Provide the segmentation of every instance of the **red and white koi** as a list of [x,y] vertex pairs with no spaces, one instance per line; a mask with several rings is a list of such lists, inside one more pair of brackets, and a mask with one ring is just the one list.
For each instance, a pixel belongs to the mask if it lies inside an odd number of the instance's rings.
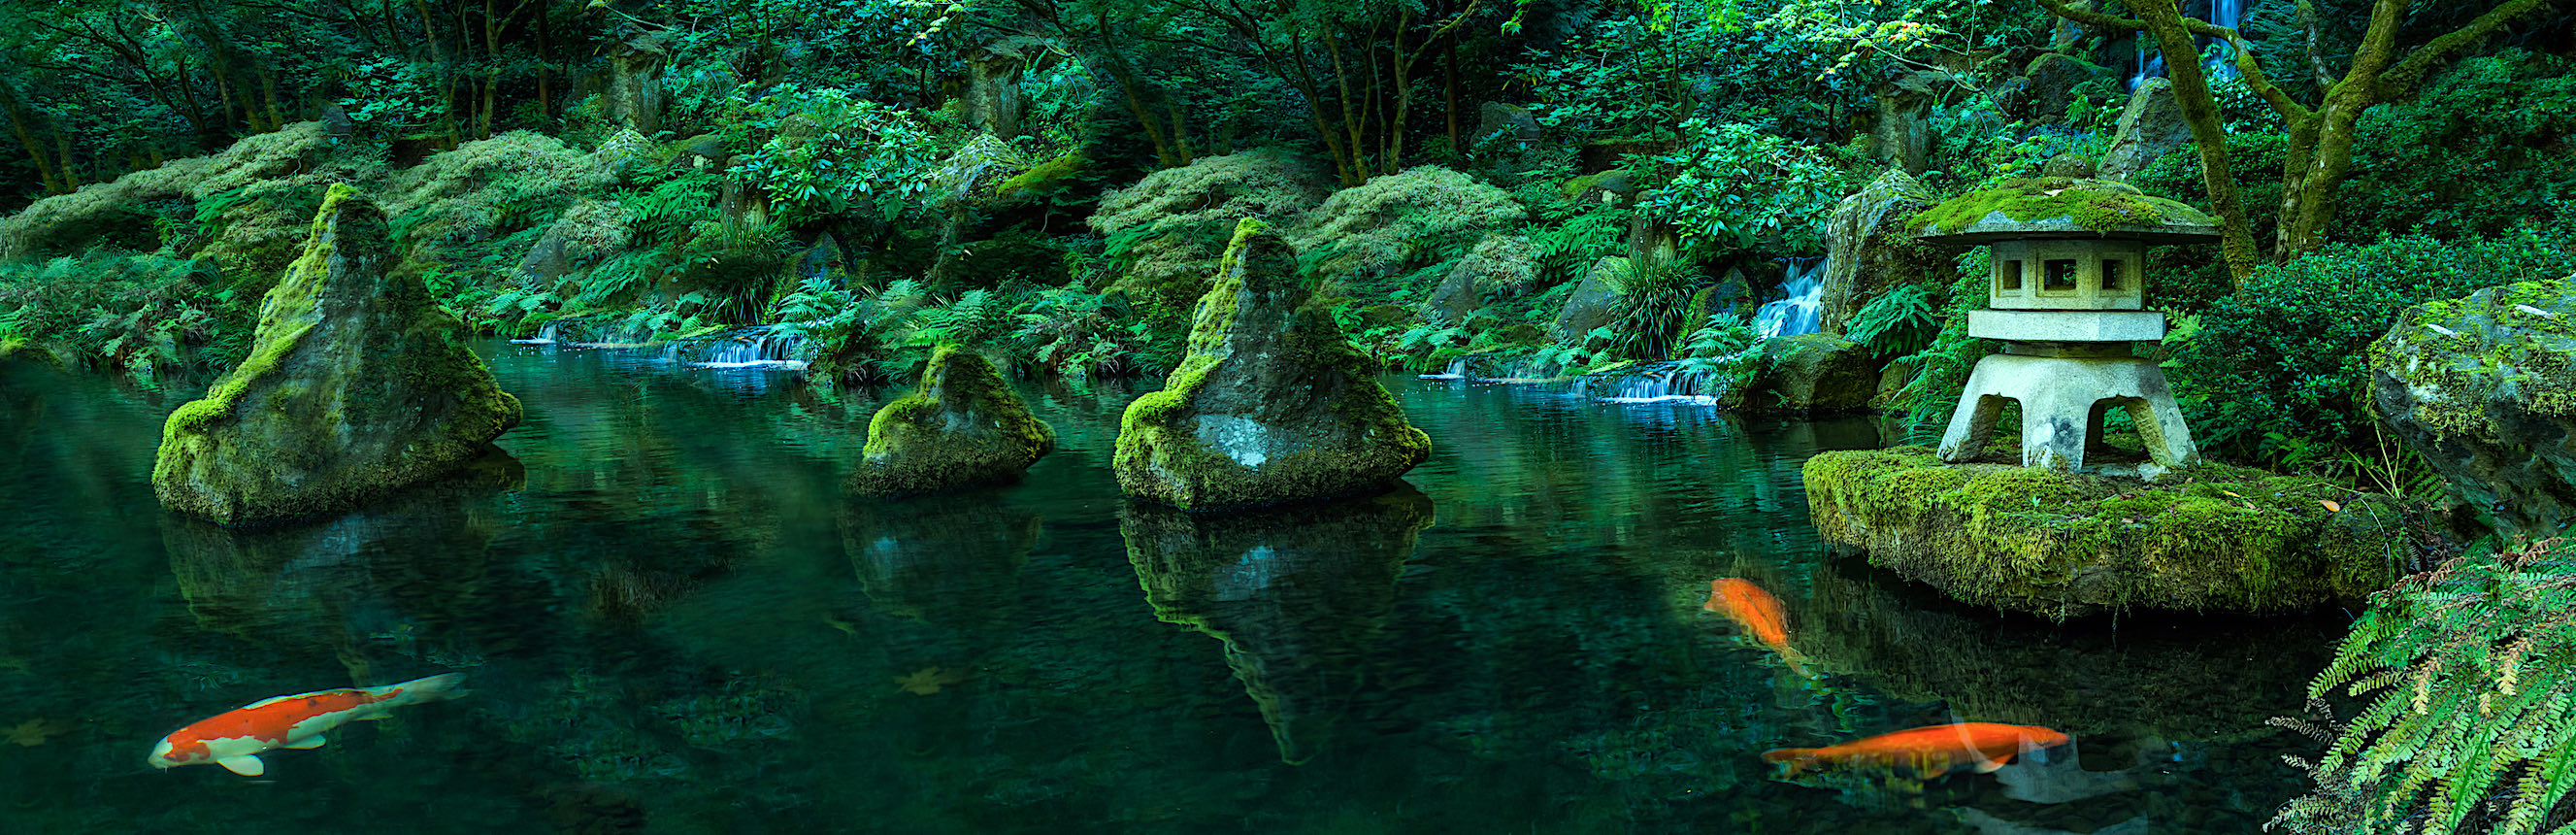
[[449,673],[386,686],[327,690],[270,698],[190,724],[157,743],[150,758],[151,766],[163,768],[212,762],[243,776],[263,775],[266,765],[257,755],[277,748],[314,749],[326,744],[325,732],[347,722],[383,719],[397,706],[454,698],[470,691],[457,689],[464,675]]

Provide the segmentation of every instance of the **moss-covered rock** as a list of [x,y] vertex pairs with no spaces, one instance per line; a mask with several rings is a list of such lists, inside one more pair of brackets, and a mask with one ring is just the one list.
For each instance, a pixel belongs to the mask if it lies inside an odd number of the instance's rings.
[[939,347],[928,364],[917,392],[883,406],[870,422],[864,456],[849,478],[849,490],[864,496],[918,495],[961,487],[1014,480],[1054,447],[1054,429],[1034,417],[986,358],[952,345]]
[[1194,514],[1133,502],[1120,514],[1120,530],[1133,568],[1158,619],[1204,633],[1219,640],[1226,660],[1268,723],[1283,761],[1294,764],[1312,759],[1330,740],[1332,726],[1367,680],[1361,660],[1372,657],[1395,605],[1398,581],[1419,532],[1434,521],[1433,503],[1416,490],[1403,488],[1371,499],[1307,504],[1236,514]]
[[1549,335],[1554,341],[1565,344],[1581,344],[1591,331],[1609,325],[1618,319],[1620,307],[1621,289],[1628,282],[1633,266],[1627,257],[1605,256],[1594,263],[1577,285],[1569,292],[1552,321]]
[[202,399],[180,406],[167,420],[152,480],[161,502],[174,510],[229,525],[269,523],[336,512],[396,489],[441,476],[494,449],[489,442],[521,419],[519,400],[500,390],[482,360],[460,342],[465,326],[430,298],[419,274],[390,274],[385,215],[352,187],[334,186],[313,222],[306,250],[264,299],[250,357],[217,382]]
[[2216,224],[2208,215],[2177,201],[2150,196],[2122,182],[2063,177],[2010,179],[1993,188],[1968,193],[1916,214],[1910,222],[1923,236],[1976,235],[1985,238],[2023,237],[2034,231],[2042,233],[2091,232],[2158,240],[2177,235],[2194,240],[2214,237]]
[[2332,601],[2356,602],[2391,583],[2411,561],[2408,511],[2398,502],[2324,482],[2208,463],[2170,474],[2153,486],[2131,478],[2075,475],[2003,464],[1943,464],[1929,448],[1908,446],[1884,450],[1827,452],[1810,460],[1802,469],[1812,517],[1823,539],[1838,547],[1865,550],[1871,563],[1938,588],[1966,602],[2060,619],[2134,609],[2271,613],[2301,611]]
[[1398,403],[1376,380],[1377,364],[1350,343],[1297,268],[1295,255],[1284,240],[1256,220],[1241,222],[1212,288],[1197,304],[1187,355],[1171,374],[1164,389],[1133,400],[1124,415],[1114,463],[1121,486],[1129,494],[1195,511],[1357,494],[1384,487],[1429,456],[1429,439],[1407,422]]
[[1878,389],[1879,372],[1867,347],[1835,334],[1816,333],[1772,338],[1761,341],[1762,363],[1746,386],[1726,395],[1727,406],[1743,411],[1763,413],[1820,414],[1865,410]]
[[1839,203],[1826,230],[1829,247],[1819,315],[1819,331],[1841,335],[1862,306],[1894,287],[1911,284],[1947,287],[1954,271],[1947,249],[1916,239],[1910,220],[1935,204],[1933,197],[1914,178],[1899,170],[1891,170]]
[[2559,535],[2576,517],[2576,449],[2567,441],[2576,430],[2576,276],[2488,288],[2463,298],[2412,307],[2370,350],[2374,410],[2400,438],[2445,477],[2450,494],[2500,533],[2542,537]]

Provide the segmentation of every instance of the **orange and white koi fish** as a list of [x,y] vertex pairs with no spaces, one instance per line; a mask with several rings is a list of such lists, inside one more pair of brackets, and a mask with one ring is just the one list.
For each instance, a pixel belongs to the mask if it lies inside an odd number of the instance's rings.
[[1758,641],[1778,653],[1799,675],[1804,675],[1803,657],[1789,646],[1785,610],[1778,599],[1750,581],[1733,577],[1713,580],[1709,599],[1704,606],[1705,610],[1724,614]]
[[1979,773],[1991,773],[2023,753],[2064,745],[2070,741],[2065,734],[2043,727],[1988,723],[1957,723],[1905,730],[1822,748],[1789,748],[1770,750],[1761,755],[1766,762],[1790,764],[1785,775],[1793,777],[1802,771],[1822,765],[1910,767],[1917,776],[1927,779],[1967,765]]
[[454,698],[468,692],[457,688],[464,675],[449,673],[386,686],[327,690],[270,698],[188,725],[157,743],[149,761],[156,769],[211,762],[243,776],[264,774],[265,764],[257,755],[277,748],[312,749],[326,744],[325,732],[347,722],[383,719],[397,706]]

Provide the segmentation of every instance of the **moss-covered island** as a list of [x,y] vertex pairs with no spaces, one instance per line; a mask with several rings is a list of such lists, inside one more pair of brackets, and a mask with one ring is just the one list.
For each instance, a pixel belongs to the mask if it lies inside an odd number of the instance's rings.
[[390,272],[386,220],[375,203],[346,185],[331,187],[312,224],[305,250],[264,298],[250,358],[215,383],[203,398],[180,406],[168,417],[153,473],[154,492],[168,508],[230,526],[272,523],[331,513],[394,490],[444,475],[478,456],[495,453],[490,442],[521,419],[520,401],[500,389],[482,360],[458,340],[467,334],[462,324],[430,297],[417,272]]
[[1963,601],[2058,619],[2141,610],[2266,614],[2302,611],[2333,601],[2357,602],[2392,583],[2409,561],[2410,523],[2400,503],[2313,479],[2209,463],[2169,474],[2153,485],[2134,478],[2073,474],[2001,464],[1941,462],[1927,447],[1907,446],[1882,450],[1826,452],[1802,468],[1811,514],[1822,538],[1839,549],[1865,550],[1869,562],[1938,588]]
[[940,347],[930,361],[916,393],[884,405],[870,421],[864,456],[849,478],[849,491],[862,496],[907,496],[1017,479],[1033,463],[1053,450],[1056,436],[1051,426],[1035,418],[1018,395],[1011,390],[989,360],[977,353],[951,345]]
[[1121,486],[1128,494],[1192,510],[1231,508],[1355,494],[1384,486],[1428,457],[1429,438],[1406,421],[1401,408],[1375,378],[1380,366],[1353,346],[1314,295],[1285,240],[1255,219],[1240,222],[1211,288],[1196,306],[1188,353],[1160,391],[1138,398],[1124,411],[1114,464]]

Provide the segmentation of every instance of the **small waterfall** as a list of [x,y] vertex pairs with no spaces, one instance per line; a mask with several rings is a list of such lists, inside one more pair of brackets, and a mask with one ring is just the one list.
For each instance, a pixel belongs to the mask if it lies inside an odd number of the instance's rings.
[[802,341],[801,337],[760,331],[749,334],[735,334],[719,340],[709,350],[704,360],[688,363],[694,367],[716,369],[747,369],[804,370],[808,363],[794,358],[796,350]]
[[1443,373],[1418,375],[1420,379],[1431,380],[1460,380],[1467,379],[1468,371],[1468,365],[1466,357],[1460,357],[1453,360]]
[[1682,371],[1675,363],[1657,363],[1617,382],[1614,394],[1597,398],[1604,402],[1632,404],[1678,402],[1699,405],[1718,405],[1718,397],[1706,392],[1707,374]]
[[557,344],[561,326],[560,322],[550,321],[543,324],[536,336],[529,338],[514,339],[510,340],[514,344],[537,345],[550,345]]
[[[2165,58],[2160,54],[2150,54],[2147,34],[2139,33],[2135,39],[2138,71],[2129,79],[2129,89],[2133,91],[2147,79],[2160,76],[2165,72]],[[2244,0],[2211,0],[2206,21],[2216,27],[2235,28],[2241,24]],[[2207,63],[2204,68],[2211,79],[2233,77],[2237,74],[2232,59],[2223,57]],[[2202,39],[2195,38],[2196,44]]]
[[1754,329],[1762,337],[1788,336],[1817,332],[1822,292],[1822,278],[1825,268],[1824,259],[1791,259],[1785,272],[1784,291],[1787,297],[1766,303],[1759,308],[1754,318]]

